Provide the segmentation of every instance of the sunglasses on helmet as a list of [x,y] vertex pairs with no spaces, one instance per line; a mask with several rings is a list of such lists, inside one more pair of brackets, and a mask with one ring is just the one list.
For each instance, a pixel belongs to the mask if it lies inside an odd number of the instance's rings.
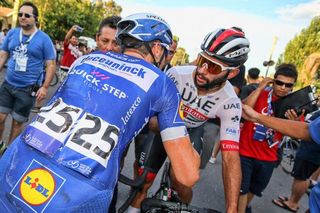
[[214,74],[218,74],[222,72],[222,71],[229,70],[233,70],[237,68],[233,67],[227,67],[223,65],[217,61],[213,61],[213,60],[208,58],[208,57],[203,54],[205,53],[199,53],[199,55],[197,61],[197,65],[198,67],[202,67],[205,66],[205,67],[209,73]]
[[278,80],[273,81],[279,86],[281,86],[285,85],[286,88],[292,88],[294,85],[294,83],[286,83],[282,81]]

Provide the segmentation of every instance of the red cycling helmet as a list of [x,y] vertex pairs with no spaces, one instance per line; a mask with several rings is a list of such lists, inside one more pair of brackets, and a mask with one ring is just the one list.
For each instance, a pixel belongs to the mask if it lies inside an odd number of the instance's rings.
[[215,58],[231,67],[238,67],[244,63],[248,57],[248,53],[250,50],[249,46],[249,42],[244,33],[240,28],[234,27],[229,29],[218,29],[214,31],[209,33],[204,39],[203,43],[201,44],[201,48],[204,52],[210,56]]

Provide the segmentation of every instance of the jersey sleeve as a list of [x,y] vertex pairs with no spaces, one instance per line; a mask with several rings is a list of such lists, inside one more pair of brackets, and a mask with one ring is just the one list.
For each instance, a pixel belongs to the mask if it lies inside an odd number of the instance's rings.
[[45,48],[44,49],[44,59],[47,60],[55,60],[56,58],[56,53],[55,48],[49,36],[47,35],[45,35],[44,44]]
[[166,71],[165,72],[166,75],[173,81],[177,88],[179,88],[180,84],[179,86],[179,82],[180,82],[182,81],[177,79],[181,77],[180,76],[178,73],[177,69],[174,67],[172,67]]
[[220,125],[221,123],[220,132],[221,150],[224,151],[238,151],[239,149],[240,127],[240,122],[242,110],[242,106],[239,98],[235,97],[227,99],[217,110],[217,115],[220,119]]
[[183,117],[183,112],[182,107],[183,105],[181,100],[180,95],[174,83],[170,79],[166,77],[166,83],[162,92],[161,99],[158,100],[159,110],[158,116],[158,120],[162,141],[172,140],[177,138],[184,137],[188,135],[184,124]]

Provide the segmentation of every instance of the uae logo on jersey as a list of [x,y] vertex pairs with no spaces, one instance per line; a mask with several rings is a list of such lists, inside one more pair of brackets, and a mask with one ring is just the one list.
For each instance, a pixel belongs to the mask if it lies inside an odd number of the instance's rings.
[[62,186],[65,181],[65,179],[48,168],[41,164],[35,160],[33,160],[28,167],[10,193],[16,198],[22,202],[35,212],[43,212],[48,205],[52,199]]

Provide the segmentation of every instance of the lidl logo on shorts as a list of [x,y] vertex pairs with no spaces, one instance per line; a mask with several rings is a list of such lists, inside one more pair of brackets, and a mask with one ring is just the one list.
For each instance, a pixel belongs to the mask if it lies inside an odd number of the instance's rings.
[[19,180],[11,192],[12,195],[21,201],[34,211],[37,212],[43,212],[48,205],[52,199],[62,186],[66,180],[56,173],[40,163],[34,160],[33,160],[28,167]]

